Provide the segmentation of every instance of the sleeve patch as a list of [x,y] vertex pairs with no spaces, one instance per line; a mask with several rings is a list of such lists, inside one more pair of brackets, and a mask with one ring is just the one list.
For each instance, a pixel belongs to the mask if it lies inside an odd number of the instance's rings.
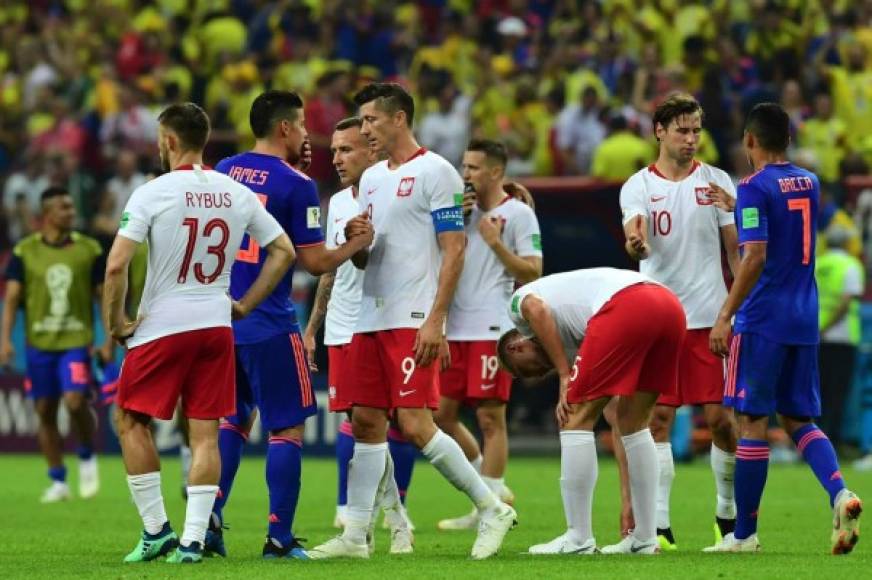
[[537,250],[541,251],[542,249],[541,234],[537,233],[533,234],[532,235],[532,245],[535,250]]
[[123,212],[121,217],[119,227],[120,229],[124,229],[129,223],[130,219],[130,213],[126,211],[124,212]]
[[320,228],[320,214],[321,210],[320,206],[309,206],[306,211],[307,219],[307,227],[311,229]]
[[753,207],[742,208],[742,229],[751,229],[759,227],[759,212],[757,207]]
[[463,204],[463,198],[464,194],[462,193],[455,193],[453,197],[454,197],[454,204],[457,206],[462,206]]
[[515,314],[520,314],[520,309],[521,295],[516,295],[512,298],[511,307],[511,312]]

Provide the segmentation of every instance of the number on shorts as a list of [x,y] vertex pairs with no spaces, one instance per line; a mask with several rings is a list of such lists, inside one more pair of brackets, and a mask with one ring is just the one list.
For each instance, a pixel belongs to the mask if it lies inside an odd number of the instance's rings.
[[499,364],[496,356],[481,355],[482,371],[481,378],[484,380],[493,380],[499,368]]
[[578,375],[579,371],[579,365],[581,360],[581,356],[576,356],[574,360],[570,375],[570,381],[575,381]]
[[403,382],[404,385],[408,384],[416,368],[415,362],[412,357],[407,357],[402,360],[401,365],[401,369],[405,376]]

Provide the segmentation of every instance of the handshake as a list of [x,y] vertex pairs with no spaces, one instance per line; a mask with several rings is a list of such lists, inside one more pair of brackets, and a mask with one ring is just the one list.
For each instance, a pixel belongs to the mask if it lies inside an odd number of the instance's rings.
[[356,246],[359,251],[368,248],[373,242],[375,232],[368,213],[365,212],[354,217],[347,222],[345,226],[345,232],[346,243],[352,244]]

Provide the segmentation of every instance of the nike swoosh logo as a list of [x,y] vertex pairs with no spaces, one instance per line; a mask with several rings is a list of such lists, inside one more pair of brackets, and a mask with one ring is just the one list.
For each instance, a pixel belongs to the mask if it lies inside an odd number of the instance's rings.
[[368,196],[373,194],[377,189],[378,188],[375,188],[367,190],[367,194]]
[[342,221],[342,218],[335,218],[334,221],[334,223],[338,223],[338,222]]
[[632,554],[633,553],[637,553],[643,550],[651,547],[655,544],[645,544],[643,545],[639,545],[631,546],[630,550]]
[[655,203],[663,200],[666,199],[666,196],[653,196],[650,198],[651,202]]
[[481,390],[489,390],[495,388],[496,384],[487,384],[481,386]]
[[400,390],[399,392],[399,396],[402,397],[404,397],[413,393],[417,391],[413,389],[414,390],[404,391]]

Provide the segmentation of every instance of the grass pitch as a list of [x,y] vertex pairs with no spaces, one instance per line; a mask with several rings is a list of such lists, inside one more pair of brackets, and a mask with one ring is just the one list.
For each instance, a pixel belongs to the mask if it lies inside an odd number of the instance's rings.
[[[225,532],[229,558],[207,560],[203,565],[173,567],[161,562],[125,566],[120,560],[136,543],[141,524],[126,487],[119,457],[100,457],[102,488],[98,498],[43,506],[37,500],[46,483],[44,461],[38,456],[0,456],[0,578],[236,578],[337,578],[402,580],[408,578],[576,578],[680,578],[684,579],[733,578],[872,578],[872,542],[861,541],[850,557],[829,556],[830,511],[826,497],[805,465],[772,467],[761,509],[760,537],[764,552],[754,555],[705,555],[699,550],[713,541],[714,486],[707,462],[678,466],[672,499],[672,524],[680,551],[652,557],[569,556],[536,558],[523,554],[530,545],[551,539],[565,530],[558,484],[560,462],[555,458],[515,458],[510,461],[508,482],[515,493],[520,525],[508,535],[500,555],[480,563],[467,559],[475,532],[442,533],[435,530],[437,520],[466,513],[470,504],[423,461],[418,462],[409,497],[409,512],[416,526],[416,554],[403,557],[387,556],[388,532],[378,531],[375,557],[368,561],[264,562],[259,558],[266,525],[267,506],[263,458],[244,458],[225,516],[231,529]],[[304,484],[295,529],[311,547],[334,535],[335,467],[328,459],[305,459]],[[594,510],[594,528],[600,546],[618,540],[618,488],[616,468],[611,461],[601,461]],[[180,535],[184,516],[178,461],[165,459],[163,482],[168,514]],[[872,474],[844,469],[847,481],[861,497],[872,503]],[[68,461],[74,487],[76,483],[75,459]],[[866,514],[866,525],[872,525],[872,513]]]

